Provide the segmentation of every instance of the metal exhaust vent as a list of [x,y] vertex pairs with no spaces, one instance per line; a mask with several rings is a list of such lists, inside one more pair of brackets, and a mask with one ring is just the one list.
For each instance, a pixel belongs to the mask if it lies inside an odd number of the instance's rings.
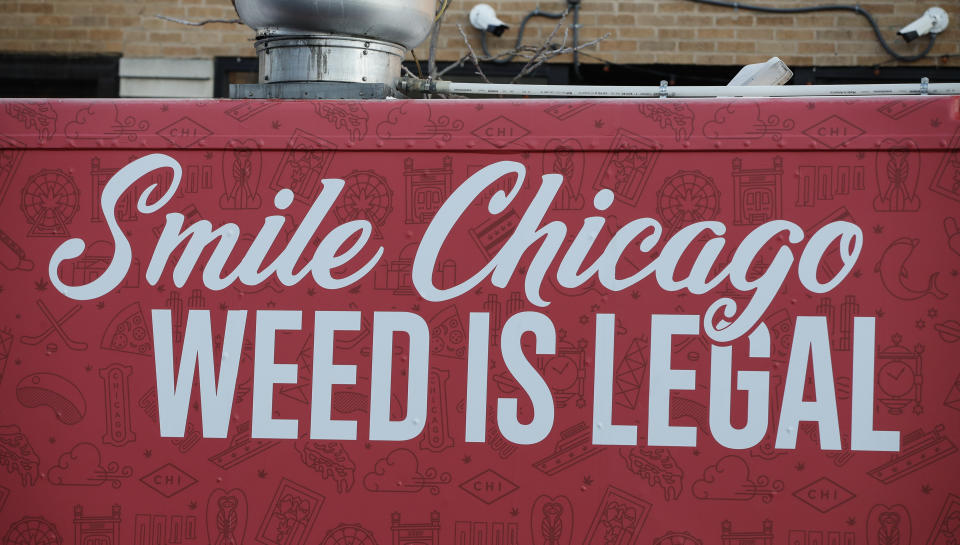
[[257,31],[256,49],[259,61],[259,85],[231,85],[231,98],[383,98],[394,94],[405,52],[427,38],[433,22],[435,2],[430,0],[234,0],[241,21]]

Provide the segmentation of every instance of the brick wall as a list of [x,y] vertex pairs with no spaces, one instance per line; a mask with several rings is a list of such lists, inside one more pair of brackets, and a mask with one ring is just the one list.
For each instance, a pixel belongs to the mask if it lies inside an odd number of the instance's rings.
[[[789,15],[764,14],[698,4],[682,0],[638,0],[634,1],[582,0],[580,21],[582,42],[610,35],[595,48],[585,52],[613,62],[632,63],[738,65],[763,61],[775,55],[796,66],[854,66],[871,65],[888,60],[865,18],[848,12]],[[886,38],[900,54],[914,54],[926,46],[927,38],[921,38],[908,45],[896,36],[896,31],[933,6],[939,5],[948,11],[952,19],[951,25],[938,39],[932,55],[954,57],[923,59],[922,64],[960,65],[960,12],[956,0],[930,1],[879,0],[867,3],[856,2],[873,14]],[[437,58],[449,60],[458,58],[467,51],[455,24],[460,23],[479,52],[476,31],[469,26],[467,14],[474,3],[450,1]],[[504,22],[517,24],[538,2],[508,1],[489,1]],[[549,36],[557,21],[535,17],[528,26],[523,42],[537,43]],[[749,0],[748,3],[774,7],[798,7],[829,3],[833,0]],[[489,37],[490,52],[495,53],[513,47],[517,34],[514,27],[499,38]],[[564,1],[539,3],[543,10],[563,11]],[[427,53],[426,43],[415,50],[419,58],[424,58]],[[588,56],[582,62],[598,62]],[[839,0],[835,3],[854,3]],[[555,40],[562,38],[562,30]]]
[[[887,60],[865,19],[849,12],[802,15],[768,15],[696,4],[683,0],[638,0],[632,1],[582,0],[581,38],[585,42],[609,33],[609,38],[586,53],[617,63],[651,63],[736,65],[760,61],[777,54],[792,66],[872,65]],[[171,57],[254,56],[251,30],[241,25],[213,24],[202,27],[189,27],[155,18],[156,13],[191,20],[237,17],[229,0],[188,0],[170,1],[116,0],[4,0],[0,2],[0,51],[46,53],[119,53],[128,57]],[[926,37],[906,46],[894,32],[933,5],[939,5],[951,12],[951,27],[939,38],[932,57],[919,63],[960,66],[960,10],[954,0],[919,1],[877,0],[859,5],[873,13],[889,41],[903,54],[915,53],[926,44]],[[477,32],[468,25],[467,14],[474,1],[451,0],[440,40],[438,59],[455,60],[467,51],[455,24],[460,23],[478,51]],[[517,25],[524,14],[539,4],[535,1],[489,1],[504,21]],[[528,27],[524,42],[539,43],[549,34],[557,22],[537,17]],[[758,4],[781,7],[810,6],[821,0],[754,0]],[[501,37],[488,40],[494,53],[512,45],[516,37],[516,26]],[[541,9],[561,11],[566,3],[556,0],[541,0]],[[420,59],[427,59],[426,43],[415,50]],[[593,57],[584,57],[582,62],[599,62]]]
[[253,31],[242,24],[212,24],[201,27],[192,27],[158,19],[154,16],[158,14],[190,20],[215,19],[233,19],[237,17],[230,0],[159,0],[0,0],[0,51],[13,52],[90,54],[95,53],[117,53],[131,57],[166,57],[197,58],[219,56],[255,56],[252,45]]

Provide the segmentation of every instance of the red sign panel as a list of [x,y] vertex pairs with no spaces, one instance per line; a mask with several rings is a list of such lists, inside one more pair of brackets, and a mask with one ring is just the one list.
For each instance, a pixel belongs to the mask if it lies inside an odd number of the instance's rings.
[[960,337],[960,101],[955,97],[720,100],[277,102],[273,101],[4,101],[0,113],[0,474],[0,542],[4,545],[527,545],[949,545],[960,539],[960,474],[955,470],[960,429],[960,371],[953,352]]

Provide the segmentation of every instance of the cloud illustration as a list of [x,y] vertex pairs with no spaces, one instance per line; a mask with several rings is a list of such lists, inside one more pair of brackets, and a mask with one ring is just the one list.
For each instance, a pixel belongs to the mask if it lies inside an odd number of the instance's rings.
[[373,471],[364,476],[364,485],[368,490],[378,492],[419,492],[423,486],[422,482],[423,478],[419,470],[419,462],[415,454],[407,449],[398,449],[391,452],[388,456],[377,461]]
[[443,485],[449,484],[452,480],[450,473],[445,472],[441,473],[435,467],[426,467],[422,469],[416,456],[411,450],[401,448],[393,451],[386,457],[377,461],[373,471],[365,475],[363,481],[364,487],[371,492],[419,492],[426,489],[433,495],[438,495]]
[[758,138],[762,136],[760,117],[759,105],[755,103],[730,103],[717,110],[714,114],[713,119],[705,124],[703,130],[704,136],[711,139],[724,139],[731,138],[740,139]]
[[693,489],[694,496],[700,499],[729,500],[747,501],[753,498],[756,493],[756,484],[750,479],[749,468],[745,461],[739,457],[731,455],[723,458],[714,466],[710,466],[705,470],[702,478],[694,482]]
[[428,140],[436,137],[443,141],[449,141],[452,133],[462,130],[464,125],[462,120],[454,120],[444,114],[437,119],[433,119],[430,107],[420,108],[412,108],[404,104],[388,112],[387,119],[377,125],[376,132],[378,137],[384,139]]
[[115,104],[97,104],[90,104],[90,105],[77,111],[73,120],[67,123],[64,129],[64,135],[69,139],[92,139],[103,140],[106,136],[111,139],[124,135],[128,141],[135,141],[138,133],[149,129],[149,122],[137,119],[129,115],[125,116],[120,113],[119,107]]
[[84,442],[76,445],[68,452],[60,456],[56,465],[48,470],[48,479],[53,485],[76,486],[98,486],[108,482],[115,488],[119,488],[123,479],[129,478],[133,473],[132,466],[122,466],[116,462],[110,462],[104,468],[100,452],[94,444]]
[[60,456],[57,465],[48,470],[48,478],[51,483],[57,485],[84,486],[97,486],[103,483],[105,471],[101,464],[101,453],[92,443],[79,443],[68,452]]

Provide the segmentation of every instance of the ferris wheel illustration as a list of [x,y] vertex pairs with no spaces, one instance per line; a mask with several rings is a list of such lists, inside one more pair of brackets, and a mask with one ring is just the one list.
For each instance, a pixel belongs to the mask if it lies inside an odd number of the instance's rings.
[[79,209],[79,191],[71,177],[61,170],[42,170],[29,178],[22,191],[20,207],[31,227],[28,236],[59,237],[70,236],[67,226]]
[[719,211],[719,192],[712,179],[698,171],[680,171],[667,178],[657,194],[657,210],[672,233],[685,226],[696,222],[710,220],[716,217]]
[[320,545],[377,545],[376,541],[370,532],[358,524],[340,524],[328,533]]
[[382,238],[381,228],[392,210],[392,192],[385,178],[372,171],[354,171],[344,177],[345,186],[338,205],[333,209],[337,218],[340,223],[355,220],[367,220],[372,224],[375,239]]
[[58,533],[54,525],[50,523],[41,517],[25,517],[12,524],[4,538],[3,545],[62,545],[62,538]]
[[702,542],[698,539],[686,532],[670,532],[654,542],[654,545],[702,545]]

